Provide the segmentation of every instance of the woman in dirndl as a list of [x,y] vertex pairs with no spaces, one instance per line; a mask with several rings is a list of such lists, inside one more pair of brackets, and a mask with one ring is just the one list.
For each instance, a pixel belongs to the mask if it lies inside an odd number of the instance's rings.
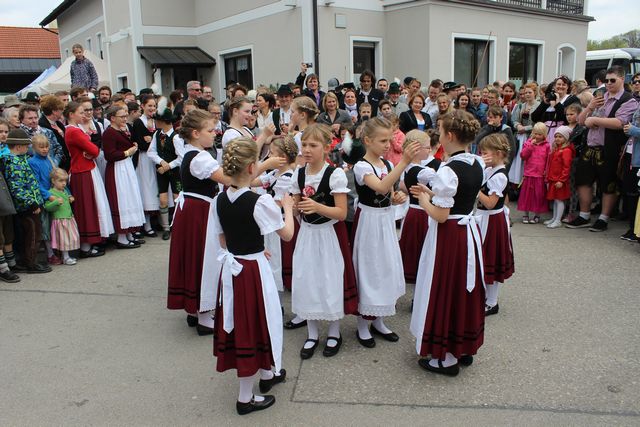
[[251,138],[241,137],[227,143],[223,152],[223,173],[231,178],[229,188],[215,199],[214,208],[216,213],[214,227],[219,236],[221,248],[218,259],[223,265],[216,307],[214,341],[214,354],[217,359],[217,372],[235,369],[239,378],[239,392],[236,407],[238,414],[243,415],[270,407],[276,401],[273,395],[253,395],[255,376],[259,372],[259,388],[261,393],[266,393],[275,385],[286,380],[286,371],[281,368],[283,331],[280,301],[269,263],[265,254],[264,236],[275,231],[284,240],[292,239],[293,229],[292,198],[286,193],[280,201],[284,210],[284,222],[281,209],[269,194],[259,195],[250,191],[251,182],[259,174],[257,145]]
[[71,156],[70,177],[70,189],[75,199],[74,210],[80,236],[80,258],[103,256],[105,251],[95,246],[111,235],[114,231],[108,200],[102,178],[94,160],[99,154],[99,148],[91,142],[89,135],[79,127],[83,118],[84,112],[81,104],[76,102],[70,102],[65,109],[65,115],[68,125],[65,131],[65,140]]
[[121,106],[111,106],[106,113],[106,117],[111,123],[102,138],[102,145],[107,165],[105,173],[105,184],[115,228],[118,235],[116,247],[120,249],[139,248],[141,242],[132,236],[145,223],[144,212],[137,178],[131,157],[137,152],[137,146],[131,140],[126,121],[128,117],[126,109]]
[[133,124],[132,137],[133,142],[137,143],[137,161],[134,157],[134,162],[136,169],[145,214],[144,233],[147,237],[156,237],[157,233],[153,229],[151,225],[151,214],[160,210],[156,172],[156,167],[153,161],[148,157],[147,152],[156,129],[154,117],[156,110],[156,98],[152,95],[142,95],[141,102],[143,113],[140,118],[136,119]]
[[449,160],[441,166],[432,182],[432,191],[424,187],[414,188],[414,193],[429,216],[429,228],[422,252],[417,276],[410,330],[416,339],[416,351],[422,358],[418,362],[422,368],[435,373],[453,376],[459,374],[459,363],[466,366],[472,363],[474,355],[483,342],[484,334],[484,310],[485,296],[481,237],[473,212],[478,192],[482,186],[484,166],[481,157],[465,152],[481,127],[478,122],[470,113],[456,110],[444,115],[440,124],[440,141]]

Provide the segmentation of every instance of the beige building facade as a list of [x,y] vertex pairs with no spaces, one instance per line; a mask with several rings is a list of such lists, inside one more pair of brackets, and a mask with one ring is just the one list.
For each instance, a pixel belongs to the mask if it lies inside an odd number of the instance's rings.
[[219,1],[198,0],[65,0],[40,23],[45,26],[56,18],[60,34],[61,58],[68,56],[74,43],[80,43],[107,61],[112,85],[116,90],[125,86],[137,92],[155,82],[165,95],[175,88],[183,88],[187,80],[196,79],[213,87],[217,98],[224,98],[224,87],[231,79],[253,87],[261,84],[274,86],[294,80],[302,62],[313,63],[322,85],[335,76],[341,82],[356,81],[362,69],[371,68],[378,77],[390,79],[411,75],[426,83],[435,78],[482,85],[498,80],[510,80],[520,84],[527,81],[547,82],[561,73],[576,79],[584,76],[588,24],[592,19],[587,14],[588,0],[250,0]]

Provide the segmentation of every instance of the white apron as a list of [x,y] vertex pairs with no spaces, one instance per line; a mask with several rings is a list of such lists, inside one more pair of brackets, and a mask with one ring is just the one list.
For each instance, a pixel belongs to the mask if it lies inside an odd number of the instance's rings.
[[144,209],[145,212],[154,212],[159,210],[159,203],[157,182],[156,173],[156,167],[152,160],[148,156],[146,152],[139,151],[138,164],[137,163],[136,173],[138,178],[141,196]]
[[93,184],[100,231],[101,237],[107,238],[115,232],[112,220],[110,207],[106,193],[103,180],[97,167],[94,167],[91,171],[92,182]]
[[524,166],[523,161],[520,155],[524,144],[528,138],[527,133],[523,134],[516,134],[516,142],[518,145],[516,155],[515,155],[510,168],[508,176],[510,183],[514,183],[519,185],[522,182]]
[[272,232],[265,235],[264,237],[265,247],[270,253],[269,263],[271,267],[278,292],[283,292],[284,288],[282,274],[282,267],[281,240],[279,236],[276,232]]
[[131,158],[126,158],[122,160],[114,162],[114,176],[117,195],[118,209],[120,220],[121,229],[125,229],[142,226],[145,222],[144,211],[141,198],[138,181]]

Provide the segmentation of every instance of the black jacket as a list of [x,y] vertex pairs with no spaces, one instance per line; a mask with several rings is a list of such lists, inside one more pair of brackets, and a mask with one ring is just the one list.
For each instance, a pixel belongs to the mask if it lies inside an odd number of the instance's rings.
[[[45,128],[51,130],[63,150],[64,156],[60,161],[59,167],[67,171],[69,170],[70,166],[70,154],[66,145],[64,138],[64,136],[54,129],[52,127],[49,121],[46,116],[42,115],[39,120],[38,123],[40,127]],[[64,131],[65,127],[63,123],[57,120],[56,124],[58,128]]]
[[[372,88],[369,93],[368,98],[368,102],[372,108],[372,117],[377,115],[378,108],[379,102],[384,99],[384,93],[376,88]],[[359,109],[361,104],[365,101],[365,95],[361,93],[361,88],[357,92],[356,97],[358,108]]]
[[[401,113],[399,117],[399,129],[405,134],[410,131],[418,128],[418,124],[415,116],[413,111],[409,110]],[[425,123],[425,130],[432,128],[433,124],[430,115],[426,113],[421,111],[421,114]]]

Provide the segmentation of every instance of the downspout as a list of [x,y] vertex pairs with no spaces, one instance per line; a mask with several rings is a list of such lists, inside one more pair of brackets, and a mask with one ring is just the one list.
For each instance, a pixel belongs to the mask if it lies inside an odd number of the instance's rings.
[[318,77],[318,81],[320,76],[319,53],[319,43],[318,20],[318,7],[317,0],[312,0],[313,25],[314,43],[314,68]]

